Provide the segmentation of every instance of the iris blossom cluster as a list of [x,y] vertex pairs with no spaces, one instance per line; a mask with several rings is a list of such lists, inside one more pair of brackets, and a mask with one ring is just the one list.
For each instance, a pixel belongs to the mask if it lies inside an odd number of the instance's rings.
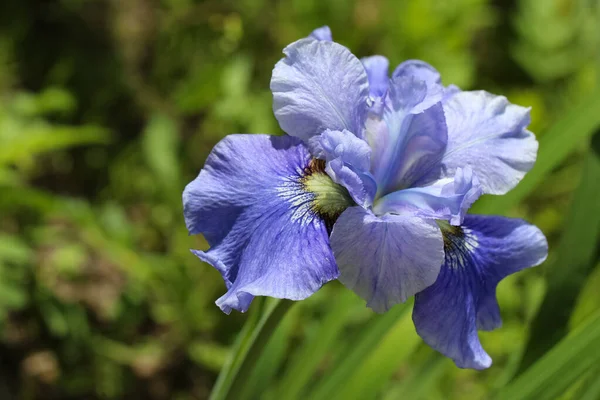
[[462,91],[454,86],[443,86],[438,72],[424,61],[404,61],[388,76],[388,60],[381,55],[358,59],[347,48],[333,41],[328,27],[323,27],[284,48],[285,57],[275,65],[271,82],[274,114],[286,135],[239,134],[227,136],[214,147],[198,177],[187,186],[183,194],[185,220],[190,234],[203,234],[211,247],[208,251],[193,251],[199,258],[215,267],[222,275],[228,290],[216,303],[226,314],[233,309],[245,312],[256,295],[297,300],[305,299],[327,282],[336,279],[362,297],[373,311],[382,312],[414,295],[413,320],[418,334],[433,348],[453,359],[458,367],[481,369],[491,366],[491,359],[480,344],[477,331],[494,329],[502,324],[495,292],[500,280],[512,273],[541,263],[547,256],[547,241],[539,229],[519,219],[466,214],[470,206],[483,193],[501,195],[512,189],[534,165],[539,144],[527,129],[530,120],[529,109],[508,103],[507,98],[482,91]]

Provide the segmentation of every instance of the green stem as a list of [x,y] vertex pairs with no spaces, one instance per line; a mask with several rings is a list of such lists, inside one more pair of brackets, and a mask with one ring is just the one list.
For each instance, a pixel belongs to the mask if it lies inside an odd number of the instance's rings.
[[265,306],[265,310],[258,321],[256,317],[249,319],[237,339],[230,359],[226,365],[224,366],[214,387],[209,400],[218,400],[237,399],[242,392],[252,371],[253,368],[269,340],[286,313],[294,302],[287,300],[281,300],[277,299],[270,302]]

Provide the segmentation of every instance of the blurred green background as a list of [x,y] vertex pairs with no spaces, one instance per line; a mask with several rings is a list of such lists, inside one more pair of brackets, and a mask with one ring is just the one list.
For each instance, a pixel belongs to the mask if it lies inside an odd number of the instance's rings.
[[[0,399],[207,399],[221,369],[220,393],[236,399],[589,399],[600,399],[600,269],[598,265],[598,234],[600,210],[600,135],[591,141],[600,124],[600,7],[597,0],[207,0],[1,0],[0,5]],[[247,314],[223,315],[213,302],[226,290],[218,272],[191,255],[189,248],[207,248],[202,237],[188,237],[182,215],[181,194],[185,184],[195,177],[212,147],[228,133],[281,133],[271,109],[270,74],[284,46],[324,24],[331,26],[335,40],[351,48],[359,57],[385,53],[393,66],[410,57],[426,60],[441,71],[444,83],[505,94],[513,103],[532,107],[532,128],[541,143],[538,165],[514,192],[505,197],[480,199],[475,211],[521,217],[539,226],[549,238],[551,253],[546,264],[506,279],[497,290],[505,326],[480,335],[495,364],[484,372],[461,370],[423,344],[415,333],[408,304],[377,317],[352,293],[334,281],[308,300],[294,305],[271,335],[249,357],[235,384],[226,382],[239,359],[231,358],[231,347],[242,348],[260,328],[260,316],[272,303],[256,301]]]

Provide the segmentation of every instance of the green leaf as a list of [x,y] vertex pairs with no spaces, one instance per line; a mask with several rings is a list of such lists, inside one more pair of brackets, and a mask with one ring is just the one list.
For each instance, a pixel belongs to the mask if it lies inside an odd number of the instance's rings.
[[214,371],[219,372],[223,366],[228,355],[227,349],[220,344],[203,340],[198,340],[191,343],[188,348],[188,355],[192,360],[201,365]]
[[541,358],[516,380],[498,392],[492,399],[499,400],[509,400],[534,399],[538,400],[555,399],[592,367],[600,364],[600,312],[589,319],[586,323],[564,339]]
[[48,213],[53,211],[60,207],[61,200],[58,196],[54,196],[41,190],[24,187],[7,187],[0,184],[0,211],[27,208],[42,213]]
[[22,182],[21,178],[17,172],[11,169],[7,168],[1,168],[0,166],[0,186],[6,185],[7,186],[16,186],[22,183]]
[[28,296],[25,288],[15,285],[10,281],[8,285],[4,281],[0,285],[0,309],[6,309],[10,310],[21,309],[27,304],[28,300]]
[[242,353],[247,352],[251,338],[259,322],[259,318],[263,299],[261,299],[256,304],[257,308],[251,312],[242,329],[237,336],[226,362],[223,366],[220,372],[216,382],[211,392],[210,400],[217,400],[224,399],[231,384],[235,370],[239,368],[239,360]]
[[587,377],[583,381],[581,385],[571,399],[578,400],[598,400],[600,397],[600,379],[597,377],[600,376],[600,367],[596,366],[598,367],[593,368],[588,372]]
[[179,163],[177,157],[177,152],[179,144],[179,139],[177,125],[175,121],[168,117],[163,115],[155,115],[150,120],[145,130],[142,144],[146,161],[165,188],[170,189],[175,185],[178,185],[180,179],[179,174]]
[[376,347],[372,349],[366,357],[354,367],[353,373],[343,386],[338,388],[333,399],[340,400],[355,398],[361,399],[375,396],[390,379],[407,357],[411,355],[418,345],[422,343],[421,339],[417,334],[413,325],[411,313],[409,311],[412,307],[403,304],[404,313],[378,342]]
[[330,309],[322,319],[319,328],[309,337],[304,342],[301,347],[297,352],[279,383],[276,398],[281,399],[294,399],[299,397],[303,388],[313,376],[326,355],[328,350],[334,345],[347,321],[349,314],[354,311],[353,305],[355,304],[356,297],[351,291],[344,288],[336,297]]
[[255,364],[244,388],[240,393],[239,400],[250,400],[260,398],[266,398],[265,393],[271,385],[274,378],[279,371],[290,350],[289,345],[294,325],[298,323],[297,312],[298,308],[294,308],[288,312],[276,329],[274,333]]
[[[593,59],[597,51],[597,38],[599,33],[590,2],[577,0],[567,2],[559,0],[522,0],[518,2],[519,10],[513,21],[520,40],[514,42],[512,50],[513,56],[518,63],[529,72],[532,78],[539,81],[552,80],[574,73],[587,61]],[[552,25],[552,29],[546,28]]]
[[425,361],[417,365],[416,370],[412,369],[410,375],[400,383],[390,389],[383,400],[395,400],[403,398],[408,399],[424,399],[430,390],[436,386],[437,382],[450,364],[449,360],[436,352],[432,352],[429,358]]
[[568,322],[578,296],[596,262],[596,252],[598,241],[600,237],[600,202],[597,197],[600,192],[600,132],[594,136],[592,145],[584,164],[582,180],[574,195],[570,211],[566,219],[566,226],[559,245],[555,262],[546,269],[548,288],[540,309],[533,323],[529,341],[524,354],[520,371],[524,370],[562,338],[567,332]]
[[78,145],[98,143],[107,143],[109,139],[108,132],[98,127],[90,126],[77,127],[61,126],[54,126],[42,124],[37,126],[25,128],[18,137],[10,139],[0,147],[0,165],[18,162],[40,153],[59,150]]
[[589,138],[600,125],[600,89],[582,101],[570,110],[539,139],[539,148],[537,161],[533,168],[518,185],[518,186],[508,193],[501,196],[485,196],[475,204],[471,211],[472,213],[491,214],[506,214],[508,210],[516,205],[526,197],[543,182],[544,178],[570,154]]
[[310,394],[304,398],[315,400],[329,400],[339,392],[340,388],[344,388],[361,367],[366,359],[378,348],[381,342],[396,325],[398,319],[404,316],[411,307],[404,305],[397,305],[384,314],[374,316],[358,339],[352,343],[351,351],[342,355],[333,365],[328,374],[321,380]]
[[275,300],[267,302],[266,309],[257,322],[254,318],[249,319],[239,336],[232,351],[232,357],[222,369],[216,384],[211,393],[210,400],[238,399],[243,390],[248,378],[251,374],[253,366],[258,359],[262,351],[283,317],[293,303],[292,301],[275,299]]
[[3,233],[0,232],[0,260],[19,264],[23,264],[33,259],[34,253],[32,249],[22,240],[16,236]]
[[588,276],[586,280],[585,285],[580,292],[578,296],[577,304],[570,317],[569,326],[575,327],[585,320],[596,311],[600,302],[600,292],[598,289],[600,286],[600,263],[598,263],[591,273]]
[[76,107],[76,100],[71,93],[59,87],[48,87],[41,92],[35,94],[24,92],[19,92],[14,95],[11,106],[20,116],[33,117],[55,113],[65,114],[73,111]]

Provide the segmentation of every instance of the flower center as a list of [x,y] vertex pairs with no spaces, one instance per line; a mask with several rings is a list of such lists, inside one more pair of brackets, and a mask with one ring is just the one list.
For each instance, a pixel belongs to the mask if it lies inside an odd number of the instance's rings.
[[306,170],[305,175],[301,180],[305,190],[314,194],[314,198],[311,205],[312,210],[324,219],[326,223],[333,225],[341,213],[347,208],[355,204],[348,192],[346,188],[332,181],[325,171],[325,161],[321,160],[313,159]]
[[442,233],[444,242],[444,246],[446,250],[454,248],[457,241],[461,241],[464,237],[464,233],[463,229],[459,226],[454,226],[443,220],[435,220],[440,229]]

